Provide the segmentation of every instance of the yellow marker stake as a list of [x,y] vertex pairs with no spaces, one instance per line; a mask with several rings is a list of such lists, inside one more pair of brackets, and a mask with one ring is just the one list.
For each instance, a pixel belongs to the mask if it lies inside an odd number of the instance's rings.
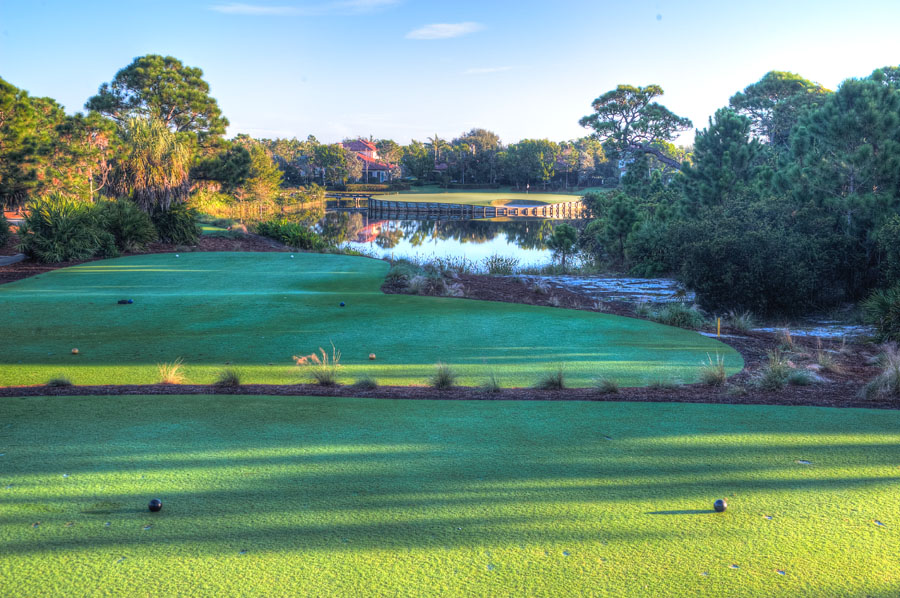
[[721,319],[719,316],[717,319],[717,337],[721,336],[720,335],[721,327]]

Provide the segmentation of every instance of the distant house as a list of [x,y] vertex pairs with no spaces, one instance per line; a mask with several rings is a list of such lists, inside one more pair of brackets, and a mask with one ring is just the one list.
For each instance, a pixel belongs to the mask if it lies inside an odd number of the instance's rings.
[[342,143],[342,147],[348,150],[355,152],[358,160],[362,161],[362,175],[361,180],[366,183],[375,181],[382,183],[391,179],[391,173],[392,165],[386,163],[379,160],[375,144],[367,140],[360,139],[352,141],[347,141]]

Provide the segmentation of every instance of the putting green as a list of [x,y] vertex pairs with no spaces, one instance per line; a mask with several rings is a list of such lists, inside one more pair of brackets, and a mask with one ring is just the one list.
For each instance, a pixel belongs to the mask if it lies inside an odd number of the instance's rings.
[[[228,396],[0,398],[0,592],[4,597],[121,596],[737,596],[746,597],[851,596],[894,597],[900,588],[900,506],[896,494],[900,456],[900,412],[745,406],[547,402],[388,401],[329,398]],[[723,496],[731,505],[724,515],[711,512],[712,501]],[[151,515],[145,506],[151,498],[163,499],[163,512]]]
[[[368,373],[383,384],[424,384],[438,361],[449,363],[461,376],[461,384],[478,385],[493,371],[504,386],[528,386],[561,363],[572,386],[588,386],[598,376],[614,377],[622,386],[643,385],[657,380],[693,382],[707,356],[722,355],[730,373],[744,366],[739,354],[725,345],[696,333],[629,318],[570,310],[459,299],[383,294],[379,289],[389,265],[379,260],[335,255],[271,253],[188,253],[139,256],[92,262],[0,286],[0,309],[8,320],[11,339],[0,353],[0,385],[41,384],[61,375],[78,384],[158,383],[158,364],[184,359],[186,382],[211,383],[224,367],[235,367],[244,383],[295,383],[302,380],[291,358],[333,345],[342,352],[341,380],[350,381]],[[132,305],[117,305],[118,299],[134,299]]]
[[571,195],[535,193],[493,192],[450,192],[446,193],[408,193],[385,195],[374,195],[374,199],[387,201],[443,203],[484,206],[503,206],[507,205],[530,206],[540,206],[558,203],[576,201],[579,197]]

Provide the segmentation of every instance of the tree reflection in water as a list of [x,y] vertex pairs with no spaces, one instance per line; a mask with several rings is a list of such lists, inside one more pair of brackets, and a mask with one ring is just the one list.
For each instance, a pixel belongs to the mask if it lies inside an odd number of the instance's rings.
[[493,254],[518,258],[522,264],[542,264],[551,262],[551,254],[546,243],[559,221],[537,219],[448,221],[424,220],[370,220],[365,214],[328,213],[319,221],[318,229],[329,241],[339,244],[347,243],[351,247],[379,254],[382,250],[391,250],[396,257],[465,257],[476,261]]

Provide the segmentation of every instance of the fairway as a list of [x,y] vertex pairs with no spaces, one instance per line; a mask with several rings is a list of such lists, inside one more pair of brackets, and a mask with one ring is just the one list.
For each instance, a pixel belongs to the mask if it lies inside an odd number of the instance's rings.
[[[11,324],[0,358],[0,385],[42,384],[63,375],[76,384],[158,383],[158,364],[184,359],[186,382],[212,383],[224,367],[237,368],[243,382],[288,384],[304,381],[291,358],[334,345],[342,353],[340,379],[346,383],[368,373],[382,384],[424,384],[438,361],[448,363],[461,374],[460,384],[479,385],[492,372],[504,386],[529,386],[562,364],[571,386],[590,386],[600,375],[614,378],[623,386],[647,385],[656,381],[695,382],[702,362],[721,354],[731,374],[743,368],[742,357],[730,347],[696,333],[639,320],[582,311],[461,299],[382,294],[380,288],[389,264],[373,259],[335,255],[271,253],[196,253],[137,256],[92,262],[0,286],[0,309]],[[134,299],[131,305],[117,305],[119,299]]]
[[558,203],[577,201],[577,196],[561,194],[502,192],[451,192],[442,193],[405,193],[373,196],[373,199],[388,201],[442,203],[483,206],[504,206],[508,205],[521,206],[540,206]]
[[[465,402],[198,395],[0,399],[0,594],[6,597],[63,596],[633,596],[896,596],[900,591],[900,508],[895,491],[900,480],[900,412],[747,406],[558,402]],[[712,501],[723,496],[730,504],[726,514],[712,513]],[[146,511],[151,497],[164,501],[160,514]]]

